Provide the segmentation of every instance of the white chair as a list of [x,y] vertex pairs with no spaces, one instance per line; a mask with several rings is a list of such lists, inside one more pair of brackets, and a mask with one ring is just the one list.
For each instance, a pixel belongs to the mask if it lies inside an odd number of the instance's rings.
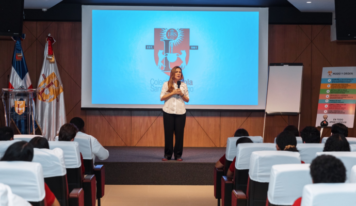
[[301,156],[301,160],[305,162],[303,163],[311,163],[314,158],[316,157],[316,153],[318,152],[322,152],[324,148],[324,144],[318,143],[305,143],[303,144],[297,144],[297,149],[298,149]]
[[[346,137],[346,138],[348,141],[350,145],[355,144],[356,144],[356,137]],[[322,139],[322,143],[325,143],[329,137],[323,137]]]
[[0,183],[0,206],[20,206],[18,205],[25,206],[30,206],[32,205],[25,200],[17,195],[13,194],[10,187],[7,185]]
[[22,135],[14,135],[14,140],[17,140],[29,142],[31,139],[37,136],[40,136],[38,135],[26,135],[20,134]]
[[352,167],[350,176],[349,181],[351,183],[356,183],[356,165]]
[[[236,149],[237,151],[236,145],[236,141],[241,137],[229,137],[227,140],[226,150],[225,155],[227,160],[231,162],[235,158],[236,154]],[[253,142],[254,143],[263,143],[263,138],[260,136],[248,136]]]
[[272,143],[259,143],[251,144],[246,143],[242,144],[239,144],[237,148],[236,153],[235,169],[240,170],[248,170],[250,165],[250,159],[252,152],[259,151],[276,151],[276,145]]
[[303,190],[302,201],[301,206],[334,206],[338,205],[343,206],[347,206],[356,205],[356,183],[320,183],[318,184],[314,184],[306,185]]
[[13,161],[2,161],[0,164],[0,182],[9,186],[13,193],[21,197],[33,205],[44,205],[45,192],[44,187],[44,179],[41,164],[33,162]]
[[318,156],[323,155],[330,155],[334,156],[342,161],[346,169],[347,175],[346,181],[347,183],[351,175],[351,171],[353,166],[356,165],[356,152],[318,152],[317,154]]
[[356,152],[356,144],[350,144],[350,148],[351,152]]
[[286,165],[276,165],[272,166],[271,174],[270,179],[268,190],[268,197],[269,205],[293,205],[294,201],[298,198],[302,196],[302,192],[305,185],[312,184],[312,180],[310,174],[310,164],[288,164]]
[[[299,135],[297,138],[296,136],[297,144],[303,143],[303,141],[301,137]],[[274,138],[274,143],[276,143],[276,139],[277,137]]]
[[0,141],[0,158],[2,158],[6,151],[9,146],[18,141],[19,140],[10,140],[6,141]]

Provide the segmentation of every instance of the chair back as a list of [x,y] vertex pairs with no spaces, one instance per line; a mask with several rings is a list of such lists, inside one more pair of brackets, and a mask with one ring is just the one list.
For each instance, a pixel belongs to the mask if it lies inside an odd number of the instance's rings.
[[349,181],[351,183],[356,183],[356,165],[352,167],[350,176]]
[[351,152],[356,152],[356,144],[350,144],[350,148]]
[[6,151],[9,146],[18,141],[19,140],[10,140],[6,141],[0,141],[0,158],[2,158]]
[[318,184],[310,184],[305,186],[303,190],[302,201],[301,206],[320,206],[349,205],[356,205],[356,183],[320,183]]
[[[356,144],[356,137],[346,137],[346,138],[348,141],[350,145],[355,144]],[[323,137],[322,139],[322,143],[325,143],[329,137]]]
[[[227,160],[232,162],[236,155],[236,150],[237,150],[236,146],[236,142],[240,137],[229,137],[227,140],[226,151],[225,155]],[[252,143],[263,143],[263,138],[260,136],[246,136],[249,138],[254,142]]]
[[17,140],[29,142],[31,139],[37,136],[40,136],[38,135],[27,135],[22,134],[18,135],[14,135],[14,140]]
[[40,205],[40,206],[44,205],[45,192],[44,187],[44,179],[41,164],[34,162],[12,161],[0,161],[0,182],[9,186],[13,193],[21,197],[33,205]]
[[67,172],[68,182],[69,191],[71,191],[75,188],[82,188],[82,179],[83,179],[81,171],[81,161],[80,157],[79,146],[77,142],[71,141],[49,141],[50,150],[51,149],[59,148],[63,150],[64,157],[64,161]]
[[351,175],[352,171],[352,168],[355,164],[356,166],[356,152],[318,152],[317,154],[318,156],[323,155],[330,155],[334,156],[342,161],[346,169],[347,176],[346,178],[346,182],[349,182],[349,179]]
[[[297,145],[300,144],[304,143],[303,142],[302,138],[299,136],[297,138],[296,136],[297,144]],[[274,138],[274,143],[276,143],[276,139],[277,137]]]
[[22,206],[32,206],[27,201],[20,197],[12,193],[11,188],[7,185],[0,183],[0,206],[17,206],[21,205]]
[[301,160],[305,163],[311,163],[314,158],[316,157],[316,153],[318,152],[322,152],[324,148],[324,144],[318,143],[306,143],[302,144],[297,144],[297,148],[299,151],[301,158]]
[[268,200],[270,205],[293,205],[294,201],[298,198],[302,196],[302,192],[305,185],[312,184],[312,180],[310,174],[310,164],[288,164],[286,165],[273,165],[272,167],[269,185],[268,190]]
[[94,164],[95,156],[92,152],[92,148],[90,136],[81,132],[78,132],[74,140],[76,142],[78,142],[80,151],[83,156],[83,161],[85,168],[85,174],[94,174]]

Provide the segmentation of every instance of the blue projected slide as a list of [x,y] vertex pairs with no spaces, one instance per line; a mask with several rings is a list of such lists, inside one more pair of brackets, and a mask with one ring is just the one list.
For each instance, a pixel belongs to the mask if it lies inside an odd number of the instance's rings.
[[138,104],[151,105],[164,104],[160,100],[160,95],[162,84],[169,79],[170,69],[179,64],[183,69],[184,78],[189,90],[190,101],[187,105],[258,105],[259,63],[259,12],[255,11],[161,11],[136,10],[92,10],[92,19],[92,104]]

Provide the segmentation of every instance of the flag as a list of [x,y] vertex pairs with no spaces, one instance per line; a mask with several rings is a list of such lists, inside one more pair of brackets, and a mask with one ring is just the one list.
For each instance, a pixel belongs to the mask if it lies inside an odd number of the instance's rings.
[[37,88],[36,116],[37,122],[42,131],[42,136],[44,136],[49,140],[54,140],[61,126],[66,123],[66,119],[64,99],[63,86],[59,73],[52,46],[56,41],[48,34],[44,51],[44,57],[42,69],[40,74],[39,81]]
[[[20,36],[16,36],[12,37],[14,41],[16,41],[13,55],[11,72],[8,87],[11,89],[33,89],[26,63],[21,44],[21,42],[25,37],[25,35]],[[26,106],[27,96],[25,93],[17,93],[15,97],[15,101],[10,103],[11,109],[10,116],[12,121],[15,125],[19,133],[24,134],[32,134],[33,131],[32,126],[32,121],[30,121],[30,130],[28,130],[28,116],[27,112],[28,110]]]

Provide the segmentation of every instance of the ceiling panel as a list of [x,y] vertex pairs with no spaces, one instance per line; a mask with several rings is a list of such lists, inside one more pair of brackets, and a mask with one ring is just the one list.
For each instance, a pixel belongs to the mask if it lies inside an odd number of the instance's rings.
[[[333,0],[288,0],[289,2],[299,10],[302,12],[334,12],[335,10],[335,1]],[[307,3],[307,2],[311,2],[312,3]]]
[[63,0],[25,0],[24,3],[24,8],[27,9],[48,9],[54,6]]

